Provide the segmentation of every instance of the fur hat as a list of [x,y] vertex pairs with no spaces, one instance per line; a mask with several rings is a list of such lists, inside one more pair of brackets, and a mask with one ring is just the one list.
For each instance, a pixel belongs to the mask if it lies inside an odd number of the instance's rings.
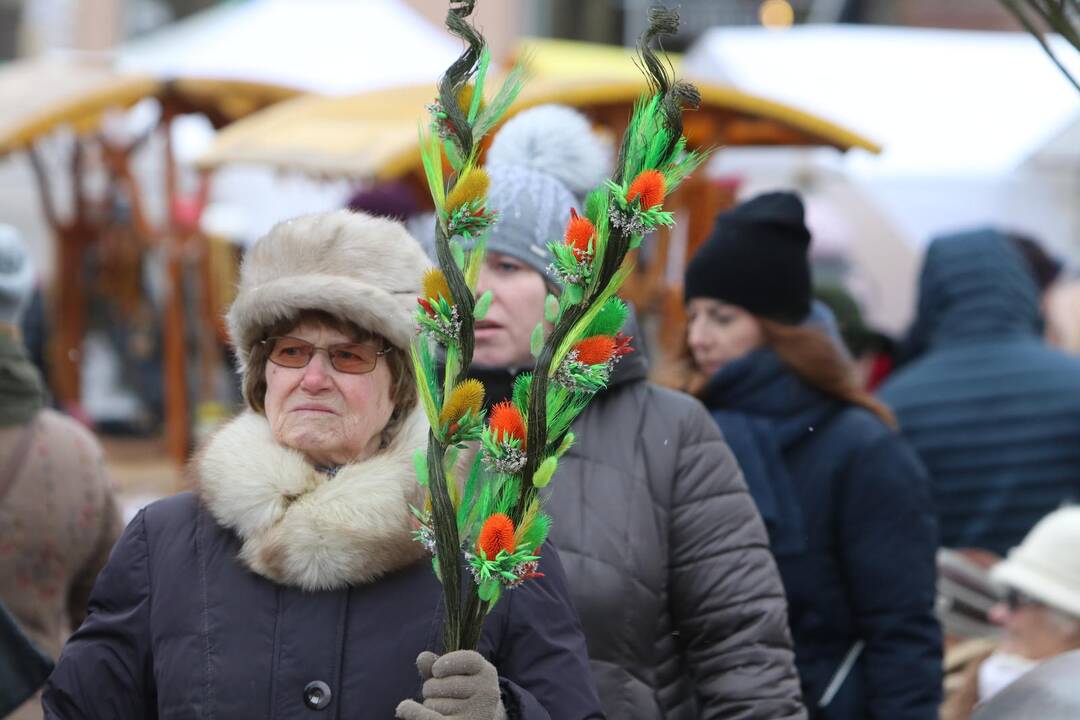
[[487,156],[486,166],[491,182],[486,204],[499,215],[488,239],[487,250],[517,258],[553,282],[557,279],[548,271],[553,258],[546,244],[562,237],[572,208],[580,210],[585,195],[600,184],[611,168],[611,151],[593,131],[587,119],[577,111],[565,106],[543,105],[522,112],[509,121],[495,136]]
[[1080,618],[1080,556],[1075,551],[1080,541],[1080,506],[1066,506],[1049,514],[1039,521],[1018,546],[1010,551],[1007,558],[993,567],[991,577],[995,582],[1014,588],[1037,600],[1060,610],[1076,618]]
[[424,274],[431,264],[417,243],[398,222],[343,210],[303,216],[276,225],[251,247],[242,264],[237,296],[227,314],[228,331],[244,371],[251,349],[270,325],[306,310],[321,310],[381,335],[398,348],[407,349],[416,331],[412,314]]
[[34,270],[25,246],[18,231],[10,225],[0,223],[0,322],[18,324],[34,290]]

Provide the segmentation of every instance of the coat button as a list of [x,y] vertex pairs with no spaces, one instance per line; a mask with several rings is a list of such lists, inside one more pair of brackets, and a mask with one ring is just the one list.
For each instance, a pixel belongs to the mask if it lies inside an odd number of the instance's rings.
[[332,695],[330,688],[325,682],[319,681],[312,681],[307,684],[304,689],[304,702],[307,707],[313,710],[323,710],[329,705]]

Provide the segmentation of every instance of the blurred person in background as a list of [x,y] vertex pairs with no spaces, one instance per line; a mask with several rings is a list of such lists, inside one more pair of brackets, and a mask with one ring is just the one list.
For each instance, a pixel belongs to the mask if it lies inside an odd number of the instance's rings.
[[1000,555],[1022,539],[1038,520],[1059,505],[1080,495],[1080,360],[1048,348],[1042,338],[1039,289],[1023,255],[1007,236],[990,228],[939,238],[930,243],[921,273],[915,333],[927,340],[926,351],[917,359],[893,374],[881,388],[880,397],[895,410],[902,432],[922,458],[929,472],[944,546],[951,548],[981,548]]
[[1051,254],[1035,239],[1027,235],[1017,232],[1005,232],[1005,236],[1017,249],[1023,257],[1039,291],[1040,299],[1040,309],[1045,311],[1045,300],[1049,292],[1058,280],[1064,267],[1062,262]]
[[347,207],[352,211],[402,222],[410,233],[420,242],[427,255],[434,256],[434,238],[431,230],[436,222],[434,212],[426,209],[422,206],[418,189],[407,180],[401,179],[373,183],[360,188],[348,198]]
[[193,463],[196,494],[184,493],[150,504],[130,522],[94,589],[88,618],[66,645],[43,695],[47,718],[100,718],[104,720],[210,715],[222,718],[297,718],[315,710],[350,720],[583,720],[602,717],[589,673],[581,627],[568,598],[557,553],[545,547],[540,567],[545,576],[526,583],[491,610],[477,651],[427,652],[439,646],[441,593],[426,549],[414,539],[410,504],[423,505],[413,460],[429,434],[408,355],[415,328],[412,312],[429,261],[399,223],[341,210],[280,222],[246,254],[236,297],[227,315],[230,339],[240,359],[247,410],[214,433]]
[[53,667],[53,662],[41,652],[26,635],[22,628],[0,600],[0,718],[6,718],[33,696],[45,682]]
[[[595,397],[572,428],[579,439],[562,460],[547,503],[553,521],[551,537],[565,565],[571,596],[583,622],[593,672],[607,717],[623,720],[691,720],[726,717],[776,719],[805,717],[794,667],[782,588],[761,522],[730,451],[698,401],[647,382],[647,359],[639,346],[616,364],[608,388]],[[486,384],[488,404],[509,398],[515,376],[531,369],[530,332],[542,320],[545,295],[561,291],[549,268],[553,260],[546,243],[561,239],[572,208],[580,210],[582,197],[602,182],[610,168],[610,151],[598,141],[585,117],[565,106],[540,106],[514,117],[495,136],[486,161],[492,182],[487,204],[501,215],[490,236],[476,292],[493,291],[493,300],[485,319],[477,323],[472,375]],[[631,320],[623,332],[637,335]]]
[[[984,703],[1017,680],[1046,661],[1068,652],[1080,650],[1080,546],[1080,507],[1066,507],[1055,511],[1039,521],[1019,546],[1011,550],[1007,558],[995,565],[990,577],[1005,589],[1005,599],[992,609],[991,618],[1004,630],[1001,638],[991,648],[969,662],[963,672],[963,678],[956,691],[950,694],[942,708],[942,720],[968,720],[978,704]],[[1076,688],[1078,679],[1074,675],[1064,681]]]
[[1057,282],[1048,292],[1045,300],[1046,338],[1050,345],[1073,356],[1080,356],[1080,277]]
[[404,222],[421,211],[416,191],[411,184],[403,180],[393,180],[362,187],[352,194],[347,201],[347,208],[352,211]]
[[[90,590],[121,530],[121,522],[100,446],[94,436],[79,423],[46,407],[46,389],[20,338],[19,321],[34,289],[34,270],[23,241],[14,227],[0,224],[0,599],[36,646],[52,658],[57,658],[66,637],[85,619]],[[36,697],[10,716],[19,720],[43,717]]]
[[[1014,247],[1023,260],[1021,264],[1029,273],[1037,288],[1039,323],[1041,327],[1047,299],[1063,269],[1062,262],[1047,252],[1039,242],[1027,235],[1012,231],[1000,231],[1001,236]],[[915,321],[895,349],[895,367],[906,365],[925,354],[931,343],[929,324]]]
[[925,469],[894,429],[892,413],[862,389],[850,359],[811,313],[811,282],[807,254],[810,238],[800,197],[787,192],[761,195],[719,215],[711,235],[689,263],[685,278],[688,325],[681,377],[684,387],[702,399],[733,449],[768,528],[771,547],[783,578],[803,695],[812,719],[928,719],[936,717],[941,694],[941,631],[934,616],[936,531]]
[[862,386],[871,391],[880,385],[894,368],[895,343],[886,335],[869,327],[864,320],[861,309],[853,296],[842,285],[824,283],[815,285],[813,294],[817,300],[824,303],[833,314],[843,343],[855,363]]

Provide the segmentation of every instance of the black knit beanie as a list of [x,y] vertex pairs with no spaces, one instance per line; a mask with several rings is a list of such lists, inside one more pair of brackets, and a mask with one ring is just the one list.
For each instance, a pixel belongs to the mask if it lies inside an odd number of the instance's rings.
[[811,280],[807,254],[811,236],[804,222],[804,207],[798,195],[787,192],[774,192],[757,196],[717,216],[712,234],[694,256],[687,268],[684,285],[685,300],[707,296],[738,306],[756,315],[790,324],[799,324],[809,315],[811,303]]

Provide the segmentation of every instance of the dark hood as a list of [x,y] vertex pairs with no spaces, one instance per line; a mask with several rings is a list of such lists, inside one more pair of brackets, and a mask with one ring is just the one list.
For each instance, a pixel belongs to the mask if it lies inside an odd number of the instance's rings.
[[921,274],[917,314],[910,341],[922,350],[952,343],[1018,336],[1037,336],[1041,331],[1038,289],[1022,255],[1002,233],[992,229],[983,229],[934,239],[928,249]]

